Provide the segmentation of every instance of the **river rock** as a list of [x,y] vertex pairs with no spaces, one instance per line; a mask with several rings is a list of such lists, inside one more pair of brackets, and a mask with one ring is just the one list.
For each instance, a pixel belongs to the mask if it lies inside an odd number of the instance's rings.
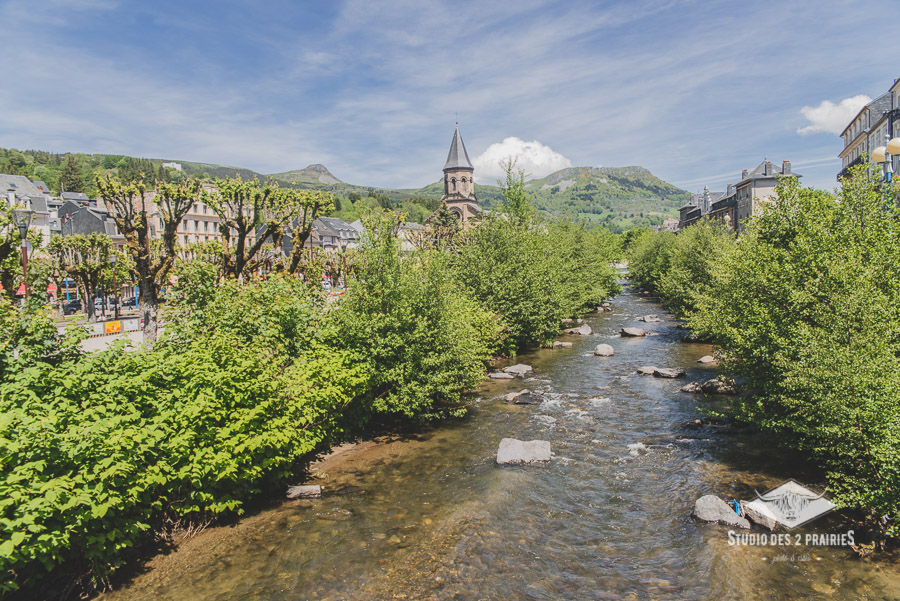
[[321,485],[299,485],[289,487],[287,491],[287,498],[290,499],[315,498],[321,497]]
[[749,520],[757,524],[770,530],[775,530],[778,525],[778,521],[776,517],[764,503],[757,500],[752,501],[741,501],[742,514]]
[[493,372],[488,375],[492,379],[501,380],[505,380],[514,379],[515,376],[513,374],[502,372]]
[[503,438],[500,443],[497,454],[497,463],[501,465],[506,465],[529,464],[547,462],[551,461],[551,451],[550,442],[541,440],[523,441],[511,438]]
[[714,495],[704,495],[696,501],[692,516],[697,519],[706,522],[722,524],[728,526],[745,529],[750,529],[750,523],[745,518],[738,516],[732,508],[724,501]]
[[653,375],[657,369],[655,366],[643,366],[637,369],[637,373],[640,375]]
[[528,373],[532,372],[533,368],[531,366],[523,364],[518,364],[506,367],[502,370],[508,374],[513,374],[511,375],[522,377]]
[[692,382],[680,388],[682,392],[691,393],[702,393],[702,387],[699,382]]
[[657,368],[653,373],[653,377],[673,379],[685,376],[685,370],[681,368]]
[[588,324],[584,324],[579,327],[567,329],[564,332],[571,335],[580,335],[584,336],[591,335],[593,332],[591,328]]
[[612,346],[608,344],[600,344],[595,347],[594,351],[594,355],[599,356],[605,357],[609,357],[614,355],[614,350]]
[[572,342],[555,341],[553,344],[553,348],[572,348],[573,344]]
[[624,337],[642,337],[646,335],[646,331],[639,328],[635,328],[627,327],[621,329],[620,334]]
[[571,318],[564,318],[560,321],[564,324],[573,324],[575,323],[575,319]]
[[601,305],[601,307],[606,308],[611,307],[611,303],[609,302],[603,302]]
[[705,364],[709,364],[716,363],[717,361],[713,356],[709,355],[706,355],[697,360],[697,363]]
[[736,394],[736,390],[732,384],[720,378],[715,378],[706,381],[701,386],[701,391],[705,394],[734,395]]
[[518,392],[509,393],[504,397],[507,403],[514,404],[539,404],[542,402],[536,393],[528,389],[524,389]]
[[647,323],[656,322],[661,322],[661,318],[660,320],[657,315],[653,314],[654,315],[646,315],[638,318],[638,321],[642,321]]

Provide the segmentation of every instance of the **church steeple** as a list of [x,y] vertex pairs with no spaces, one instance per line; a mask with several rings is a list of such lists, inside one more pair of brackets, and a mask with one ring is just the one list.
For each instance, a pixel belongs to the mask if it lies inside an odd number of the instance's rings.
[[447,160],[444,167],[444,171],[459,169],[475,170],[470,161],[457,124],[456,129],[451,144]]

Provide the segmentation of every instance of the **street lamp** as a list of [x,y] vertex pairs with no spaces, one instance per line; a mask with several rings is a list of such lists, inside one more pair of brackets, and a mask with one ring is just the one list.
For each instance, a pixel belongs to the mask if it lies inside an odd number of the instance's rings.
[[113,273],[114,301],[114,316],[117,321],[119,318],[119,298],[117,285],[116,272],[117,256],[114,252],[110,257],[109,260]]
[[885,135],[886,142],[885,146],[876,147],[873,151],[871,157],[873,162],[878,163],[883,163],[884,180],[886,185],[890,186],[893,176],[892,156],[900,155],[900,138],[891,139],[889,133]]
[[[12,208],[12,219],[15,226],[19,229],[21,241],[23,276],[23,281],[25,296],[27,300],[29,296],[29,292],[27,280],[27,245],[26,247],[27,232],[32,220],[34,212],[27,206],[27,199],[25,208]],[[14,205],[16,200],[14,191],[8,191],[8,198],[10,206]]]

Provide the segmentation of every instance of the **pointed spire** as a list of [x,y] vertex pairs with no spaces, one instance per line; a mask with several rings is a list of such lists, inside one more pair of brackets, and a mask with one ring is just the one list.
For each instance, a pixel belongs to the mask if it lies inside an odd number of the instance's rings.
[[470,161],[465,147],[460,134],[458,124],[457,124],[444,170],[451,169],[470,169],[475,170]]

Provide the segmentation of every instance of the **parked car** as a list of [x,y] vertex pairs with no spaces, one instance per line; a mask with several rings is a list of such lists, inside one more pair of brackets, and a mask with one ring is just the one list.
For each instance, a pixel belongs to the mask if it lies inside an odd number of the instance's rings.
[[122,301],[121,306],[124,309],[133,309],[137,307],[137,297],[133,297]]
[[63,303],[62,308],[63,315],[70,315],[83,310],[83,306],[80,299],[72,299]]

